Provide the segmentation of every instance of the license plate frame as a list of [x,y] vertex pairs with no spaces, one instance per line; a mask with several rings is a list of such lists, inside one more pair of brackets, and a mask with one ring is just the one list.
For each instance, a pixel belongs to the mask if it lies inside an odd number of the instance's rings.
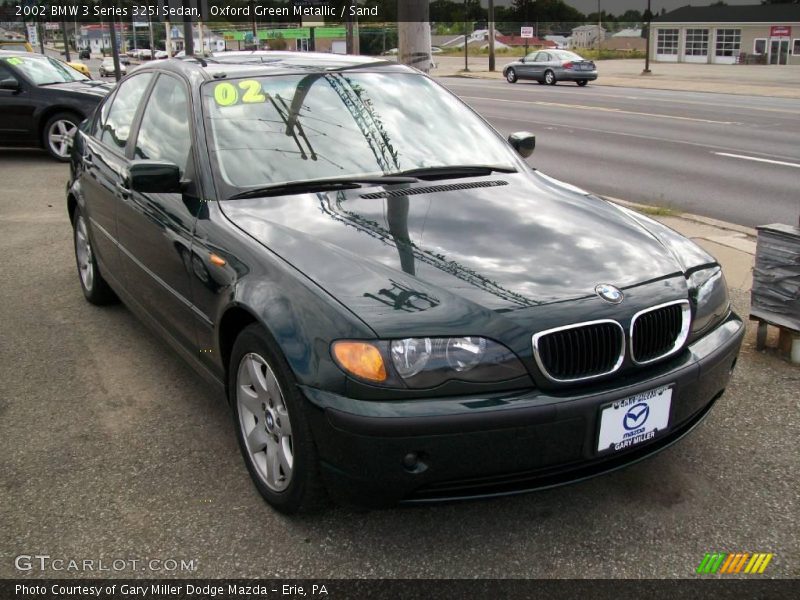
[[605,454],[619,452],[651,441],[669,429],[671,409],[674,395],[674,384],[669,384],[624,397],[604,404],[599,407],[597,436],[595,449],[598,454]]

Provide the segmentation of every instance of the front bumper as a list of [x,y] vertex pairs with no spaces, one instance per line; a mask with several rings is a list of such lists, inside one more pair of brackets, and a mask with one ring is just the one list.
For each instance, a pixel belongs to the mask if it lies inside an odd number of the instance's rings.
[[[726,389],[744,334],[744,323],[732,313],[722,325],[666,362],[641,372],[637,378],[613,379],[587,393],[581,389],[558,392],[529,391],[491,395],[382,402],[355,400],[313,388],[301,388],[312,406],[309,415],[326,485],[334,498],[353,503],[372,506],[398,503],[415,503],[512,494],[576,481],[628,465],[671,445],[698,424]],[[609,455],[596,453],[599,411],[605,403],[665,385],[674,385],[668,429],[650,441]],[[418,456],[417,464],[403,463],[409,453]]]

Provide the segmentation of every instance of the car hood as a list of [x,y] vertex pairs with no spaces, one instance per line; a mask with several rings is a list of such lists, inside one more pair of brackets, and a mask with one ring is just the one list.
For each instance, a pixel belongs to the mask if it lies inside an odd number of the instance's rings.
[[623,289],[683,273],[684,267],[672,251],[637,218],[605,201],[535,173],[521,173],[491,177],[352,190],[221,202],[223,211],[233,223],[299,269],[378,331],[380,318],[391,312],[434,312],[438,314],[484,316],[499,312],[508,313],[563,301],[594,296],[598,283],[611,283]]
[[115,85],[99,81],[89,80],[87,81],[77,81],[51,84],[42,87],[42,89],[51,90],[59,92],[66,92],[77,95],[84,96],[88,96],[94,99],[99,99],[107,95]]

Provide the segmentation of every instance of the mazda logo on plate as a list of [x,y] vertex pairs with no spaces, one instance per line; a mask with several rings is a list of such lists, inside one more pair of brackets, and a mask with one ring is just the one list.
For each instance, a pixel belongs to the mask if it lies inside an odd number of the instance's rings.
[[619,304],[624,298],[622,291],[618,288],[610,284],[599,284],[595,287],[595,291],[599,297],[608,302],[614,304]]
[[648,405],[645,403],[639,403],[630,408],[624,416],[623,423],[624,428],[629,431],[642,426],[646,421],[649,415],[650,410]]

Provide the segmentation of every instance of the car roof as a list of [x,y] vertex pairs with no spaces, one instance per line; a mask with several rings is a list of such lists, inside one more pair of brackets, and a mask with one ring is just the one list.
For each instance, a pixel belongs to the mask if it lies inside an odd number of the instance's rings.
[[183,58],[175,58],[143,65],[135,70],[138,72],[162,69],[170,70],[190,77],[199,73],[205,79],[222,79],[228,77],[253,77],[286,74],[301,74],[335,72],[336,71],[374,68],[405,72],[416,72],[418,71],[392,61],[372,57],[305,52],[265,51],[236,51],[203,58],[191,56]]

